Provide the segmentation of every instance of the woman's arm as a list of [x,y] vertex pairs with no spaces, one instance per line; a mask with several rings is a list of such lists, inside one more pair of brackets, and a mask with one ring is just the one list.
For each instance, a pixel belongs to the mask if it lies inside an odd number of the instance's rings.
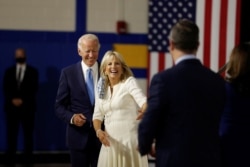
[[142,106],[140,110],[139,109],[139,113],[136,119],[138,120],[142,119],[143,116],[145,112],[147,107],[147,103],[145,102]]
[[99,138],[100,142],[106,146],[110,146],[110,144],[108,138],[108,134],[104,131],[101,129],[102,121],[97,119],[94,119],[93,122],[94,128],[96,132],[97,137]]

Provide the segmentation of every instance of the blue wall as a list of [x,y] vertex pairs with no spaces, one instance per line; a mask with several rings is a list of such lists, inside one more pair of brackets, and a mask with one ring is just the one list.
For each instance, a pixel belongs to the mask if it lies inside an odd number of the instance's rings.
[[[50,32],[28,31],[0,31],[0,85],[1,89],[0,98],[0,152],[4,151],[6,146],[5,133],[5,121],[3,107],[3,103],[2,82],[5,69],[14,64],[14,50],[19,47],[24,47],[27,51],[27,59],[28,63],[36,67],[39,71],[39,89],[37,97],[37,109],[35,121],[35,133],[34,137],[35,141],[35,151],[51,151],[66,150],[65,141],[65,124],[56,117],[54,113],[54,104],[58,81],[61,69],[64,67],[81,60],[77,53],[77,46],[76,44],[79,37],[86,32],[86,27],[85,23],[86,17],[86,2],[81,0],[77,0],[77,14],[76,12],[77,19],[76,32]],[[147,36],[143,34],[124,35],[95,33],[100,38],[101,46],[99,59],[101,59],[105,51],[111,49],[114,43],[122,43],[145,44],[147,41]],[[22,143],[22,134],[20,133],[18,146],[20,150],[23,148]],[[145,71],[141,72],[138,75],[146,76]]]

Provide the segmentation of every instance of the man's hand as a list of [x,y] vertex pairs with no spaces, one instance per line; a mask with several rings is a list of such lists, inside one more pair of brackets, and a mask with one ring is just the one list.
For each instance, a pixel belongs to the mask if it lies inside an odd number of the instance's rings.
[[86,122],[86,117],[82,114],[74,114],[73,119],[73,124],[79,127],[83,126]]
[[155,143],[153,143],[151,147],[151,149],[149,154],[153,157],[155,158],[156,156]]
[[17,107],[20,107],[23,103],[22,99],[20,98],[16,98],[12,99],[12,104]]

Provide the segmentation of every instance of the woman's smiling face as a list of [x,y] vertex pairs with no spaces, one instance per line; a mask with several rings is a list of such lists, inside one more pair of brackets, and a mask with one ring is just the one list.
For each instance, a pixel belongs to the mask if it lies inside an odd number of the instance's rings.
[[115,81],[118,82],[121,80],[121,76],[123,71],[122,70],[122,65],[120,61],[115,56],[111,56],[107,62],[106,68],[105,70],[105,74],[108,76],[109,80]]

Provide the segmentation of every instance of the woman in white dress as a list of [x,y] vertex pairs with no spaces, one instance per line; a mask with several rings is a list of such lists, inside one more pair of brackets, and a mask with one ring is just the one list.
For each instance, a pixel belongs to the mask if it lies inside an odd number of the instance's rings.
[[[146,97],[137,84],[136,80],[133,76],[132,72],[126,64],[121,55],[117,52],[111,51],[107,51],[102,60],[100,68],[100,72],[102,80],[99,81],[98,86],[98,96],[96,99],[96,103],[93,118],[94,127],[96,131],[96,134],[102,144],[98,161],[98,167],[148,167],[148,161],[147,156],[141,156],[137,149],[138,143],[137,134],[138,124],[146,108]],[[104,120],[105,131],[100,128]]]

